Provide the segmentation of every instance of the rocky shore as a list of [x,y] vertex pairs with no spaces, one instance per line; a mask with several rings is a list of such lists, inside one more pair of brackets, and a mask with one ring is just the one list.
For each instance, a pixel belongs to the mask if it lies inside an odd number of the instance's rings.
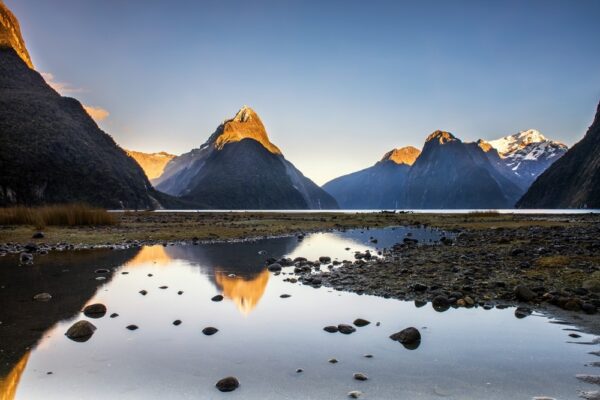
[[314,262],[300,258],[293,260],[277,260],[277,265],[292,266],[294,271],[283,269],[283,273],[293,274],[286,280],[316,287],[325,286],[338,290],[412,301],[419,307],[430,303],[438,312],[460,307],[504,308],[517,305],[515,312],[516,317],[525,317],[535,310],[560,309],[562,317],[588,320],[588,329],[600,333],[600,322],[596,315],[600,302],[600,223],[580,224],[575,217],[571,224],[547,227],[539,226],[511,228],[469,229],[458,229],[442,238],[437,245],[422,245],[415,239],[408,237],[391,248],[384,249],[376,254],[356,252],[351,260],[329,262],[326,256]]

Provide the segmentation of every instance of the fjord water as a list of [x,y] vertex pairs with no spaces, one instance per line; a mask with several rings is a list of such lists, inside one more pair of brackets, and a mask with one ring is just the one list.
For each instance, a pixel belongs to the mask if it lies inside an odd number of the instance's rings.
[[[537,395],[561,399],[576,399],[578,390],[595,389],[574,379],[577,373],[594,373],[584,364],[593,360],[588,352],[598,350],[597,346],[569,342],[593,342],[593,336],[581,333],[577,340],[567,336],[576,328],[555,323],[538,313],[523,319],[514,318],[514,310],[452,309],[440,314],[429,305],[417,309],[413,303],[286,283],[287,274],[276,276],[264,269],[264,258],[286,256],[313,259],[326,255],[338,260],[353,259],[353,252],[388,247],[403,239],[408,232],[425,244],[438,239],[443,233],[429,229],[385,229],[311,234],[302,241],[292,237],[224,244],[153,246],[134,249],[86,253],[85,258],[56,254],[37,257],[34,266],[20,266],[9,256],[0,261],[0,285],[7,291],[18,274],[28,273],[32,280],[45,276],[53,278],[53,300],[39,305],[29,319],[47,319],[53,304],[82,293],[79,286],[93,285],[93,290],[76,309],[55,311],[57,320],[42,331],[43,324],[25,323],[38,329],[39,342],[30,351],[26,347],[8,364],[1,352],[0,399],[176,398],[181,399],[343,399],[350,390],[362,390],[364,399],[530,399]],[[412,351],[389,339],[389,335],[411,325],[420,329],[423,338],[419,347]],[[98,328],[89,341],[82,343],[71,341],[64,334],[72,323],[82,319],[89,320]],[[350,323],[360,317],[372,322],[350,335],[325,333],[323,326]],[[91,320],[78,311],[84,304],[103,303],[109,308],[105,317]],[[242,385],[233,393],[219,393],[213,384],[230,374],[237,377]],[[220,330],[213,336],[204,336],[201,329],[212,325]],[[370,380],[361,383],[352,378],[357,371],[367,374]],[[94,269],[114,265],[109,275],[94,273]],[[217,293],[225,296],[222,302],[210,301]],[[135,332],[125,329],[131,323],[140,327]],[[1,330],[9,328],[0,324],[0,338],[7,338]],[[34,289],[20,286],[21,293]],[[182,320],[181,326],[172,325],[174,320]],[[67,288],[57,289],[63,279]],[[338,364],[327,362],[336,357]],[[36,293],[24,293],[28,299]],[[76,281],[68,277],[79,274]]]

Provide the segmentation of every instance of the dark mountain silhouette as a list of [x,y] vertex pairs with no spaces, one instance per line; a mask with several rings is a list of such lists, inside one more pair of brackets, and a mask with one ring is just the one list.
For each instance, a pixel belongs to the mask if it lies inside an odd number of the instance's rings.
[[419,150],[412,146],[393,150],[385,154],[381,161],[370,167],[353,173],[336,178],[326,183],[323,188],[336,199],[341,208],[348,209],[395,209],[402,205],[405,184],[410,168],[419,154]]
[[48,85],[39,73],[34,70],[14,17],[4,4],[0,2],[0,78],[0,205],[21,204],[32,205],[54,203],[82,202],[107,208],[150,208],[173,205],[181,207],[181,202],[154,190],[139,165],[120,148],[111,137],[100,129],[77,100],[61,96]]
[[517,207],[522,208],[600,208],[600,103],[599,105],[594,120],[583,139],[566,152],[563,156],[538,177],[524,196],[517,202]]
[[497,171],[477,143],[464,143],[448,132],[436,131],[428,137],[420,155],[410,169],[405,186],[403,208],[416,209],[455,209],[512,208],[522,192],[518,187]]
[[222,123],[202,146],[171,160],[160,177],[154,180],[157,189],[189,201],[200,203],[203,208],[219,209],[338,209],[337,201],[306,177],[284,158],[280,150],[269,141],[265,128],[257,114],[245,105],[234,117]]

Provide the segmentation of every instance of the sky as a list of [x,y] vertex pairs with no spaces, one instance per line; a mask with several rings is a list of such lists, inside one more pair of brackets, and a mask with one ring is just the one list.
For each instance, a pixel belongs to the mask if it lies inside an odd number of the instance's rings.
[[102,127],[124,148],[146,152],[167,151],[178,155],[201,145],[224,119],[232,117],[243,104],[254,108],[264,122],[272,142],[307,176],[320,185],[333,178],[372,165],[393,148],[411,145],[420,149],[427,135],[437,129],[448,130],[463,140],[492,139],[532,128],[540,130],[546,137],[572,145],[584,135],[593,118],[600,96],[600,0],[486,1],[305,1],[65,0],[4,0],[20,21],[24,38],[36,68],[64,94],[81,100]]

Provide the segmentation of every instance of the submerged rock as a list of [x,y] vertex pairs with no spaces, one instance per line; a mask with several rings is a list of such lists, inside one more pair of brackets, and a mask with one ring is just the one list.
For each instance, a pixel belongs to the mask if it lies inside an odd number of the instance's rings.
[[202,330],[202,332],[203,334],[209,336],[213,335],[218,332],[218,329],[214,327],[207,327]]
[[368,378],[366,374],[362,373],[355,373],[353,376],[353,377],[355,380],[364,381],[368,380]]
[[267,267],[269,271],[274,272],[278,272],[282,270],[282,268],[281,264],[277,263],[272,263],[274,264],[271,264]]
[[391,340],[397,341],[403,344],[413,344],[421,341],[421,335],[419,330],[413,327],[410,327],[403,330],[393,334],[390,337]]
[[353,326],[345,324],[339,324],[338,327],[337,326],[339,332],[343,334],[350,334],[355,332],[356,330]]
[[370,321],[360,318],[358,318],[353,322],[355,326],[359,327],[363,327],[369,325],[370,323]]
[[238,379],[235,377],[231,376],[222,379],[218,381],[215,385],[219,391],[224,392],[230,392],[236,390],[239,386],[240,385]]
[[36,294],[33,298],[35,301],[42,302],[47,302],[52,299],[52,296],[48,293],[38,293],[40,294]]
[[99,318],[103,317],[106,313],[107,309],[105,305],[100,303],[95,303],[97,304],[92,304],[85,307],[83,311],[85,316],[89,317],[90,318]]
[[79,342],[84,342],[90,339],[93,334],[97,328],[92,324],[88,321],[82,320],[77,322],[70,327],[65,334],[68,338],[74,341]]

